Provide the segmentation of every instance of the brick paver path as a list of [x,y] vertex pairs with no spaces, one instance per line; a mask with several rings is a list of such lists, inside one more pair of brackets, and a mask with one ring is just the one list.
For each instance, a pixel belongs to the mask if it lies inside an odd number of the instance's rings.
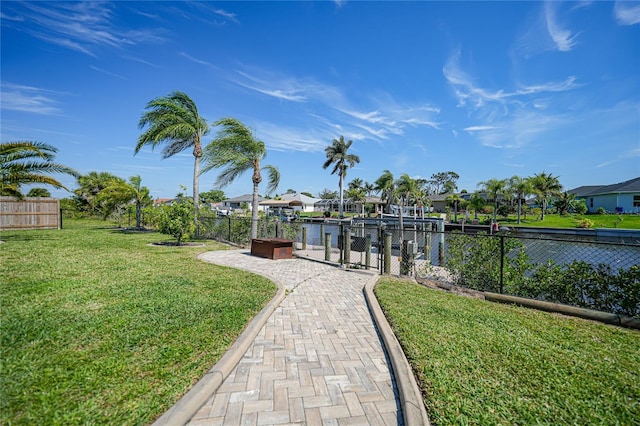
[[276,424],[391,425],[402,424],[397,393],[388,362],[362,292],[364,285],[373,276],[302,259],[279,260],[275,261],[251,256],[245,250],[206,252],[200,259],[210,262],[247,270],[269,277],[289,291],[285,299],[270,317],[240,362],[215,393],[191,420],[189,425],[272,425]]

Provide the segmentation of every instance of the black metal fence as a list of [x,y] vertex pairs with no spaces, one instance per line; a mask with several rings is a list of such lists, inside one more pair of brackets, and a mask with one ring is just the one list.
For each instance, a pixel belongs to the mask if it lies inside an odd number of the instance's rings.
[[[431,280],[438,280],[476,290],[489,291],[555,302],[631,316],[640,316],[640,241],[622,243],[553,238],[541,234],[525,236],[501,232],[495,234],[479,233],[444,232],[443,222],[436,220],[407,220],[401,229],[398,223],[368,220],[356,221],[304,221],[282,222],[272,219],[261,219],[258,225],[258,238],[285,238],[295,240],[296,255],[345,265],[350,268],[374,269],[384,274],[409,275]],[[245,246],[250,244],[251,218],[226,218],[203,219],[201,236]]]

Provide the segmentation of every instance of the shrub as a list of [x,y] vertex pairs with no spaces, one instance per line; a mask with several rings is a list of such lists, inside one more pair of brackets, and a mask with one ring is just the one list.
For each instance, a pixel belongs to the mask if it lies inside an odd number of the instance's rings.
[[162,207],[158,217],[158,229],[161,233],[170,235],[176,238],[178,246],[182,241],[191,238],[195,232],[194,215],[194,209],[193,200],[186,198],[175,200],[171,205]]
[[596,214],[598,214],[602,215],[607,214],[607,212],[605,208],[603,207],[598,207],[596,210]]
[[586,218],[578,218],[580,219],[576,219],[576,227],[581,228],[586,228],[584,229],[591,228],[594,226],[594,221]]

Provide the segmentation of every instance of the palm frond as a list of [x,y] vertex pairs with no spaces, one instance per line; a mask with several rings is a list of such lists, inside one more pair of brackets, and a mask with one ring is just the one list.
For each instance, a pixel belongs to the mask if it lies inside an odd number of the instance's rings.
[[280,180],[280,173],[278,168],[272,165],[266,165],[262,168],[267,171],[268,177],[267,194],[270,194],[276,190],[279,184]]

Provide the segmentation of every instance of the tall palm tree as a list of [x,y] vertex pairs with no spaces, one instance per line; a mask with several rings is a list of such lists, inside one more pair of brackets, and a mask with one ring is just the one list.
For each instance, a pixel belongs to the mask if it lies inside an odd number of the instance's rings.
[[209,131],[206,119],[200,116],[193,100],[186,93],[175,91],[165,96],[159,97],[152,100],[146,105],[146,110],[141,117],[138,125],[140,129],[149,126],[139,137],[134,156],[146,145],[150,145],[152,149],[159,145],[165,144],[162,154],[163,159],[168,158],[189,148],[193,148],[194,163],[193,186],[193,196],[195,212],[195,221],[197,226],[199,202],[199,188],[200,162],[203,155],[202,139]]
[[399,196],[400,202],[399,216],[400,238],[401,243],[404,239],[403,212],[403,207],[409,204],[412,199],[415,201],[419,198],[420,189],[417,181],[413,179],[407,174],[402,174],[395,184],[397,192]]
[[39,142],[27,141],[13,141],[0,144],[0,194],[20,198],[24,198],[20,188],[24,184],[38,183],[50,185],[57,188],[68,190],[62,183],[47,174],[58,173],[67,174],[75,177],[80,176],[76,171],[66,166],[53,162],[57,149],[51,145]]
[[485,199],[476,192],[470,196],[469,202],[469,206],[474,209],[474,218],[478,220],[478,210],[482,209],[484,207],[485,203]]
[[493,178],[486,181],[479,182],[479,185],[483,191],[487,193],[489,197],[494,200],[494,206],[493,217],[494,223],[497,219],[497,213],[499,201],[498,200],[499,195],[502,195],[506,187],[507,182],[506,179],[497,179]]
[[[264,143],[256,138],[252,131],[237,119],[229,117],[217,121],[213,125],[222,127],[217,136],[204,150],[204,162],[203,173],[215,168],[222,169],[216,180],[216,187],[221,188],[231,183],[240,175],[248,170],[252,170],[253,193],[252,200],[252,215],[251,238],[257,238],[258,214],[259,205],[258,200],[258,193],[259,185],[262,181],[261,168],[261,161],[266,157],[266,148]],[[279,183],[280,177],[278,169],[271,165],[262,166],[268,173],[268,183],[267,194],[275,191]]]
[[134,200],[136,208],[136,229],[141,229],[141,217],[142,207],[151,203],[150,191],[147,187],[141,185],[141,177],[138,175],[129,178],[130,184],[134,190]]
[[341,138],[332,140],[332,145],[330,145],[325,148],[326,160],[323,165],[323,169],[327,169],[331,164],[335,164],[331,174],[339,174],[339,194],[340,198],[339,209],[339,216],[343,218],[343,201],[344,179],[349,168],[360,162],[360,158],[354,154],[348,154],[348,150],[352,144],[352,140],[345,141],[343,136],[339,136]]
[[457,222],[457,218],[459,203],[463,200],[458,193],[454,193],[447,196],[446,199],[449,203],[453,204],[454,208],[454,222]]
[[531,194],[532,190],[531,182],[529,178],[523,178],[518,176],[514,176],[509,179],[508,185],[509,191],[513,193],[517,199],[517,223],[520,224],[521,222],[522,200],[528,195]]
[[541,212],[541,220],[544,220],[547,207],[551,197],[560,194],[562,187],[558,178],[549,173],[544,172],[534,175],[531,179],[533,190],[534,193],[538,195],[542,205]]
[[375,190],[381,194],[381,199],[385,204],[385,210],[390,213],[390,208],[391,204],[395,201],[396,195],[395,179],[392,173],[388,170],[384,170],[382,174],[375,182]]

